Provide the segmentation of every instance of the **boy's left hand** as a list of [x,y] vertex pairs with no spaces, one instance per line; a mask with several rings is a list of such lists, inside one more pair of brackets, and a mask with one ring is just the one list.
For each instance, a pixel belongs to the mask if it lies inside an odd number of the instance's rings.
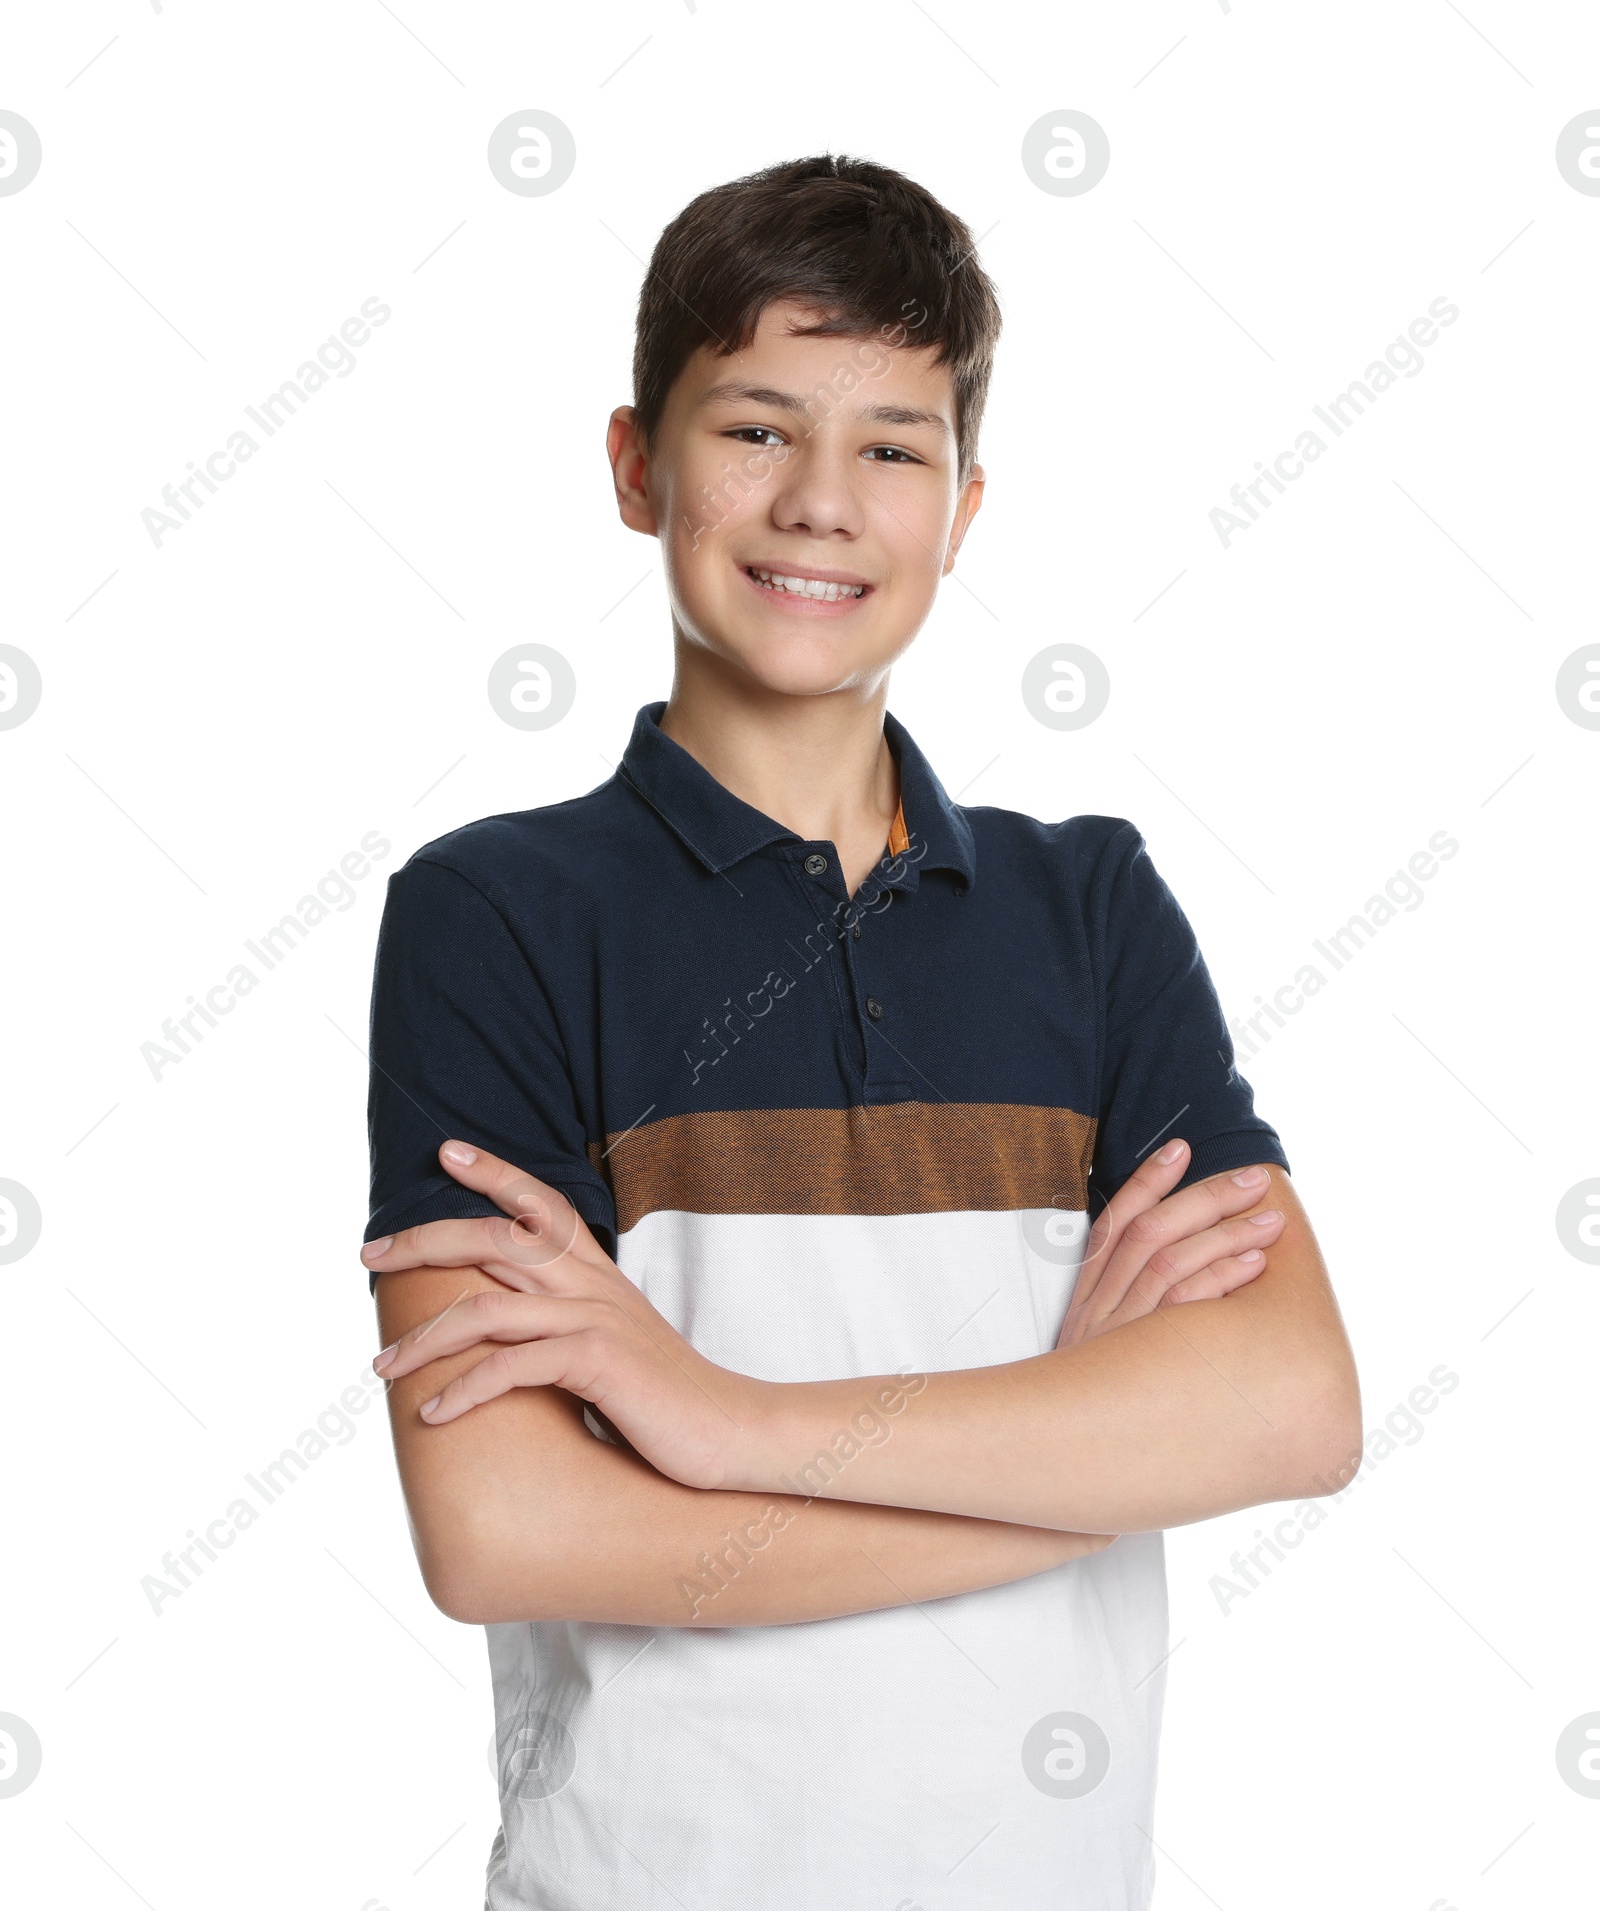
[[1270,1172],[1263,1167],[1216,1174],[1175,1194],[1170,1192],[1189,1166],[1188,1143],[1178,1140],[1145,1159],[1114,1196],[1092,1227],[1057,1346],[1069,1347],[1159,1310],[1198,1300],[1224,1297],[1255,1280],[1266,1268],[1265,1250],[1280,1238],[1286,1221],[1281,1209],[1256,1212],[1272,1188]]
[[420,1411],[429,1424],[442,1424],[518,1386],[557,1386],[590,1402],[651,1465],[684,1485],[715,1489],[728,1474],[729,1462],[758,1415],[765,1384],[706,1360],[655,1308],[606,1254],[564,1194],[494,1156],[452,1141],[440,1149],[440,1162],[457,1181],[495,1201],[508,1216],[442,1220],[419,1225],[362,1250],[363,1262],[381,1272],[422,1267],[480,1267],[504,1286],[471,1295],[404,1336],[373,1363],[387,1381],[483,1341],[503,1344],[454,1379]]

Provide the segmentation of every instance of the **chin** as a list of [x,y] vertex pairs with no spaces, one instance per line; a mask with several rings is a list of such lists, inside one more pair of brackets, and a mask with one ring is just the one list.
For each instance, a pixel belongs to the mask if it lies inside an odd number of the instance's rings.
[[767,693],[796,698],[822,697],[847,689],[862,675],[857,667],[836,659],[780,663],[768,657],[750,659],[742,656],[732,660],[746,679]]
[[730,671],[771,693],[792,696],[823,696],[840,690],[886,669],[889,659],[879,657],[876,644],[865,655],[860,633],[832,638],[820,629],[775,635],[743,629],[732,639],[722,633],[729,626],[720,619],[680,617],[677,624],[697,647],[716,657]]

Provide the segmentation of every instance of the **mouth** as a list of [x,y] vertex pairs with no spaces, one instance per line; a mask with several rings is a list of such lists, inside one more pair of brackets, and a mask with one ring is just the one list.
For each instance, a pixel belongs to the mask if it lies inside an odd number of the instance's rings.
[[782,601],[811,604],[844,605],[862,600],[873,588],[864,581],[840,572],[784,571],[757,565],[742,566],[745,577],[759,590]]

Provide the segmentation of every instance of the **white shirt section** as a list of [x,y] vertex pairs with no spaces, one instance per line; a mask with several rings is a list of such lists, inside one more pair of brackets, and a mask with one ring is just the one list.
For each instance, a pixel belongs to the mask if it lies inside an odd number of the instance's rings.
[[[747,1904],[777,1911],[1146,1911],[1152,1886],[1153,1793],[1168,1634],[1162,1535],[1123,1535],[1105,1551],[1010,1584],[912,1606],[784,1627],[660,1629],[564,1622],[488,1626],[502,1797],[502,1831],[491,1859],[485,1911],[727,1911]],[[977,1367],[1036,1355],[1053,1347],[1074,1285],[1084,1226],[1047,1211],[879,1216],[714,1216],[656,1211],[619,1240],[619,1265],[707,1357],[763,1379],[785,1381]]]
[[[829,1215],[706,1215],[671,1211],[651,1213],[619,1241],[618,1266],[706,1358],[760,1379],[778,1382],[835,1379],[905,1370],[928,1372],[983,1366],[1039,1354],[1054,1346],[1076,1279],[1082,1241],[1057,1247],[1058,1260],[1047,1259],[1028,1243],[1033,1218],[1014,1212],[948,1212],[893,1216]],[[1038,1218],[1062,1234],[1067,1217],[1047,1212]]]

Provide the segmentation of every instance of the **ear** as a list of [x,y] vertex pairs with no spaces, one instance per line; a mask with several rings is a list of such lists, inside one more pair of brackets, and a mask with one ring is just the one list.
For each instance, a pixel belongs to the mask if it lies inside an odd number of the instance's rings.
[[657,535],[658,523],[648,484],[648,454],[632,406],[620,406],[612,414],[608,424],[607,453],[612,469],[619,513],[625,526],[647,535]]
[[985,475],[982,467],[975,464],[958,504],[947,545],[941,575],[947,575],[953,570],[957,553],[972,519],[981,506],[985,484]]

